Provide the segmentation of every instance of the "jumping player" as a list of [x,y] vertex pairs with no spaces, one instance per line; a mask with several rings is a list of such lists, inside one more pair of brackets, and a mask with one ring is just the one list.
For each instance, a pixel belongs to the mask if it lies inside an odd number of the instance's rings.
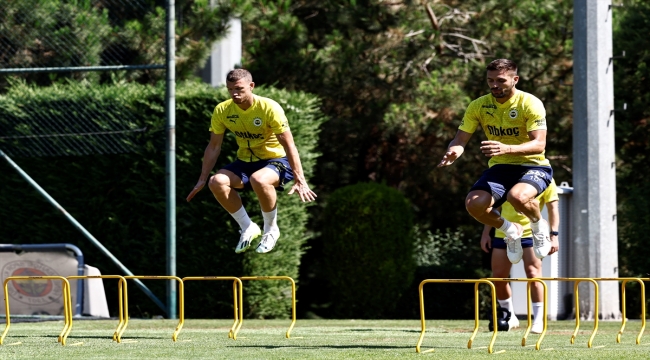
[[479,125],[483,128],[488,140],[482,142],[480,148],[483,154],[489,158],[489,167],[471,189],[465,200],[466,209],[475,219],[484,224],[502,230],[506,236],[505,240],[508,244],[508,257],[513,263],[522,257],[521,239],[523,231],[522,225],[503,218],[496,209],[507,200],[516,211],[524,214],[531,221],[534,255],[540,259],[548,255],[551,248],[548,222],[541,217],[537,196],[547,188],[553,176],[553,172],[549,162],[544,156],[546,143],[546,113],[542,102],[533,95],[517,89],[516,85],[519,80],[516,63],[507,59],[497,59],[487,65],[487,84],[492,92],[471,102],[466,111],[455,137],[450,144],[438,167],[450,166],[464,152],[464,148]]
[[[227,165],[210,178],[208,185],[214,196],[224,209],[229,212],[239,225],[241,236],[234,252],[242,253],[250,247],[253,240],[261,235],[261,240],[256,249],[257,253],[266,253],[273,249],[281,233],[277,224],[277,198],[276,189],[281,190],[291,180],[295,181],[288,194],[298,193],[303,203],[316,200],[316,195],[309,187],[305,179],[298,152],[283,109],[276,101],[253,94],[254,83],[250,72],[244,69],[234,69],[227,74],[226,83],[231,99],[217,105],[212,116],[210,129],[210,140],[204,152],[201,175],[196,185],[187,197],[188,203],[204,187],[219,156],[226,128],[234,133],[239,147],[236,161]],[[244,189],[253,189],[259,200],[264,220],[263,231],[251,220],[244,207],[238,192]]]

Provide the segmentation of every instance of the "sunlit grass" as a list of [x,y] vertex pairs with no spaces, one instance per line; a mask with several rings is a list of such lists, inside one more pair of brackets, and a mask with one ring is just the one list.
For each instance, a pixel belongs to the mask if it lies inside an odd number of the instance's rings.
[[209,320],[187,319],[177,341],[172,341],[172,335],[178,320],[147,320],[131,319],[120,344],[111,340],[117,324],[117,320],[75,320],[66,345],[61,347],[56,338],[64,326],[62,320],[33,323],[12,323],[0,351],[1,359],[200,359],[373,359],[418,358],[423,357],[457,359],[498,357],[505,358],[563,359],[650,358],[650,339],[641,338],[641,345],[636,345],[635,340],[641,328],[641,321],[629,321],[619,344],[615,341],[621,322],[601,321],[591,349],[586,346],[593,329],[593,322],[583,321],[574,345],[569,342],[575,326],[575,321],[557,321],[549,323],[549,330],[539,350],[534,347],[539,335],[529,334],[526,347],[521,346],[522,330],[499,333],[494,348],[495,354],[488,354],[487,347],[493,333],[487,332],[487,321],[482,321],[480,330],[473,343],[472,350],[467,345],[474,324],[472,320],[444,320],[426,321],[427,331],[421,349],[428,352],[419,354],[414,350],[421,331],[420,320],[298,320],[288,340],[285,334],[291,322],[287,320],[245,320],[236,340],[228,339],[228,333],[233,320]]

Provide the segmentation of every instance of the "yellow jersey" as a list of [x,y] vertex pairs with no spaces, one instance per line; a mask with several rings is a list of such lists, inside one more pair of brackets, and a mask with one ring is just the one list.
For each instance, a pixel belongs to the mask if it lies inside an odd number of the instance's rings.
[[[517,145],[529,142],[528,132],[536,130],[546,130],[546,113],[542,102],[532,94],[517,89],[516,94],[503,104],[498,103],[492,94],[485,95],[471,102],[468,107],[458,129],[473,135],[479,125],[483,128],[488,140],[496,141],[509,145]],[[541,154],[525,155],[516,155],[506,154],[493,157],[489,159],[489,167],[498,164],[506,164],[540,166],[550,166],[549,161],[544,157],[544,150]]]
[[246,110],[242,109],[230,99],[218,104],[214,110],[211,120],[211,125],[209,130],[216,134],[224,134],[226,129],[232,131],[235,135],[238,146],[237,158],[243,161],[248,162],[278,158],[286,156],[286,152],[275,136],[289,130],[289,124],[283,109],[276,101],[261,96],[253,95],[254,99],[253,105]]
[[[532,232],[529,218],[522,214],[517,212],[509,202],[505,202],[501,208],[501,216],[511,222],[515,222],[521,224],[524,230],[523,233],[522,238],[532,237]],[[553,178],[551,182],[544,192],[543,192],[538,196],[540,211],[545,205],[547,203],[559,200],[559,198],[555,181]],[[505,238],[505,233],[497,228],[496,230],[495,237],[500,238]]]

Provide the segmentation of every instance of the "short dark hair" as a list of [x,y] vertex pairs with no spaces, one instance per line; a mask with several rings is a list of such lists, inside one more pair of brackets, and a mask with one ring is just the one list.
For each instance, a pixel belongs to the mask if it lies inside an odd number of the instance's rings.
[[497,70],[498,71],[504,71],[502,70],[513,71],[516,75],[518,69],[516,64],[514,61],[507,59],[496,59],[489,63],[486,68],[489,71]]
[[251,82],[253,81],[252,75],[248,70],[241,68],[240,68],[229,71],[226,77],[226,81],[229,82],[235,82],[239,80],[244,79]]

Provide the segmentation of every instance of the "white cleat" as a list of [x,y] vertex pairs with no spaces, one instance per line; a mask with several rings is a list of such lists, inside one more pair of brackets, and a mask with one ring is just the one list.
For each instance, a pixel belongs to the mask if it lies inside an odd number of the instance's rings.
[[520,324],[518,318],[513,314],[512,314],[510,319],[508,322],[509,326],[509,330],[512,330],[520,327]]
[[250,247],[253,240],[261,235],[261,230],[257,224],[253,223],[244,231],[240,231],[241,235],[238,243],[235,250],[236,253],[242,253],[246,251]]
[[534,322],[531,328],[531,333],[537,334],[541,334],[542,333],[544,329],[543,322],[539,321],[541,322],[536,323]]
[[547,256],[551,248],[551,242],[549,234],[549,223],[544,219],[539,220],[539,232],[532,232],[534,253],[538,259],[542,259]]
[[264,233],[261,240],[256,249],[256,253],[267,253],[271,251],[275,246],[277,241],[280,236],[280,231],[276,228]]
[[516,264],[522,259],[523,255],[523,249],[521,245],[521,238],[523,234],[523,226],[517,223],[512,224],[517,227],[518,233],[517,238],[507,237],[504,240],[507,246],[507,256],[511,263]]

